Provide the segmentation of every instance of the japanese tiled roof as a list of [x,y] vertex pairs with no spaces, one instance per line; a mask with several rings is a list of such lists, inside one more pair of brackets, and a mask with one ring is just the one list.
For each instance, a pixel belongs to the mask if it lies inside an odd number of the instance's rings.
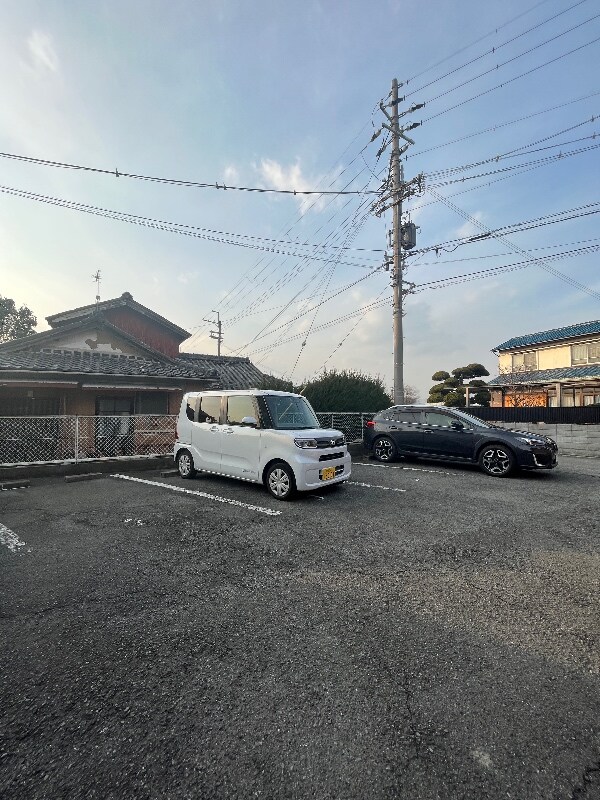
[[204,378],[218,381],[219,377],[218,372],[213,368],[190,362],[180,358],[159,360],[150,358],[83,350],[49,349],[41,350],[22,350],[14,352],[0,352],[0,370],[70,373],[177,378]]
[[572,325],[541,332],[528,334],[510,339],[494,348],[495,351],[500,351],[567,339],[600,333],[600,320],[596,320]]
[[202,370],[214,370],[218,373],[220,388],[229,389],[259,388],[265,375],[247,358],[232,356],[220,356],[201,354],[181,353],[177,361],[192,365]]
[[182,341],[190,337],[190,333],[174,323],[134,300],[130,292],[124,292],[120,297],[73,309],[46,317],[46,321],[53,329],[77,321],[81,321],[87,318],[100,315],[104,312],[116,308],[126,307],[150,319],[162,327],[168,329]]
[[488,386],[507,386],[518,384],[528,385],[533,384],[540,384],[577,379],[600,379],[600,364],[565,367],[543,370],[534,370],[525,372],[513,373],[501,375],[489,381]]

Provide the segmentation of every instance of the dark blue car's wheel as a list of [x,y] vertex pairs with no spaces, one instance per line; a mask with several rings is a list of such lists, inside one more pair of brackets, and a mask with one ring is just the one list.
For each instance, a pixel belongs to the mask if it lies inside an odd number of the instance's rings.
[[479,464],[482,470],[489,475],[496,477],[506,477],[512,472],[515,466],[515,459],[513,453],[507,448],[498,444],[492,444],[484,447],[479,456]]
[[396,458],[397,452],[395,444],[389,437],[381,436],[374,441],[373,452],[376,459],[381,462],[391,462]]

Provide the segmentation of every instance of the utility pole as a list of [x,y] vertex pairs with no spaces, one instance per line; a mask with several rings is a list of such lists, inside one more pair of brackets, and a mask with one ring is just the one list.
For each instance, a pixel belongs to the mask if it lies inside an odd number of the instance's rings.
[[222,323],[220,319],[220,316],[218,311],[213,310],[211,311],[217,315],[217,320],[211,320],[203,318],[203,321],[208,322],[213,325],[217,325],[217,331],[210,331],[209,335],[211,339],[217,339],[217,354],[219,358],[221,355],[221,343],[223,339],[222,330]]
[[[411,196],[422,189],[422,174],[405,184],[401,156],[414,141],[405,135],[405,131],[417,127],[422,123],[413,123],[405,129],[400,127],[399,118],[418,109],[425,104],[415,104],[400,116],[397,105],[405,99],[399,97],[398,91],[399,87],[398,81],[394,77],[390,95],[391,99],[387,106],[380,102],[380,108],[388,120],[389,124],[383,123],[382,127],[388,130],[391,135],[390,173],[391,187],[387,181],[384,185],[384,194],[374,205],[374,212],[378,217],[386,210],[392,207],[393,217],[393,233],[392,242],[393,252],[391,281],[393,290],[393,346],[394,358],[393,377],[394,383],[393,392],[395,405],[404,403],[403,323],[403,297],[410,289],[405,289],[403,270],[403,249],[410,249],[416,245],[416,227],[412,223],[402,226],[402,200]],[[407,143],[400,146],[401,137]],[[385,144],[378,154],[384,150]],[[391,109],[391,114],[385,109]]]
[[392,191],[394,199],[393,212],[393,270],[392,274],[393,304],[394,380],[394,404],[404,404],[403,343],[403,263],[401,241],[402,198],[401,189],[403,182],[403,166],[400,161],[399,123],[398,104],[398,79],[392,79],[392,119],[391,123],[392,133],[391,167]]

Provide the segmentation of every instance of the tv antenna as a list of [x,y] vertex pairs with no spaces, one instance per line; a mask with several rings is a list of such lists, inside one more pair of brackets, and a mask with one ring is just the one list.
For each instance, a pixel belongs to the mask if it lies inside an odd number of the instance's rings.
[[100,299],[100,288],[101,274],[99,268],[96,273],[91,276],[96,283],[96,295],[95,300],[97,306]]

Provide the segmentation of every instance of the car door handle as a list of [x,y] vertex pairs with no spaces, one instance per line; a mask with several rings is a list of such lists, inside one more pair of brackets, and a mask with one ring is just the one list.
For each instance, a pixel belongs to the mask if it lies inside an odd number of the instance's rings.
[[225,428],[224,427],[223,432],[226,434],[233,434],[234,432],[233,428],[229,427]]
[[211,432],[215,433],[219,431],[219,426],[217,425],[213,425],[210,429]]
[[428,434],[430,434],[434,432],[430,429],[426,429],[422,432]]

